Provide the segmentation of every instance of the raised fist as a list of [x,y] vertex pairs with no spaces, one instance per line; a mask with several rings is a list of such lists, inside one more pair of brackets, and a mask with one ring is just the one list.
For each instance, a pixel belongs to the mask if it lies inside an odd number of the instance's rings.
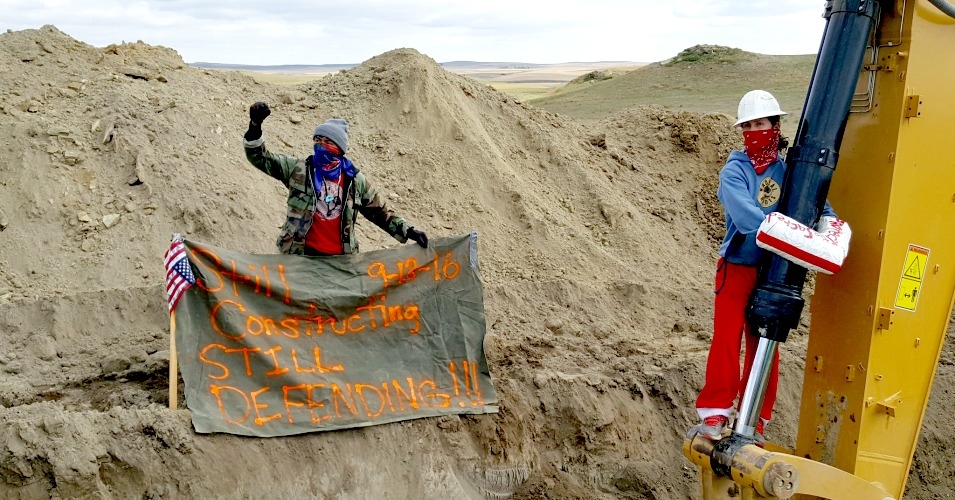
[[250,118],[252,122],[259,125],[270,115],[271,111],[267,103],[259,101],[251,105],[249,110]]

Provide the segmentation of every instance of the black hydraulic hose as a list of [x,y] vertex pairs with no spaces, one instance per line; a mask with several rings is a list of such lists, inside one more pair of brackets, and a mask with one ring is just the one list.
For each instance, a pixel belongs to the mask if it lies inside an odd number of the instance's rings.
[[955,6],[949,3],[945,0],[929,0],[929,2],[950,17],[955,18]]

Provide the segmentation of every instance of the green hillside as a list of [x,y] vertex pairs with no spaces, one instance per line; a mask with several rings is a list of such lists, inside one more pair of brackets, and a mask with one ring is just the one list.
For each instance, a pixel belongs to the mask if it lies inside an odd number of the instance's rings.
[[783,109],[793,115],[786,124],[794,128],[805,99],[816,55],[777,56],[757,54],[720,46],[695,46],[666,61],[647,65],[629,72],[613,74],[587,74],[557,89],[547,96],[529,101],[533,105],[582,120],[598,120],[627,107],[654,104],[697,112],[720,112],[734,117],[739,99],[747,91],[758,88],[774,93]]

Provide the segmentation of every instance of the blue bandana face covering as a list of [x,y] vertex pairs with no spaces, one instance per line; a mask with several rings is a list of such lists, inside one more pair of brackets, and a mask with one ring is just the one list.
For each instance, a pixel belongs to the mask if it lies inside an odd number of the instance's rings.
[[[326,179],[331,180],[337,180],[341,172],[342,161],[344,157],[340,155],[336,155],[328,151],[324,146],[319,143],[314,145],[314,149],[313,164],[318,172]],[[326,169],[327,166],[334,163],[336,166],[330,169]]]
[[[314,182],[316,186],[322,183],[322,179],[330,181],[338,181],[343,169],[345,174],[349,176],[354,177],[357,171],[353,164],[344,156],[331,153],[325,147],[320,144],[314,144],[314,155],[312,159],[312,163],[314,167]],[[333,168],[326,168],[327,166],[334,164]]]

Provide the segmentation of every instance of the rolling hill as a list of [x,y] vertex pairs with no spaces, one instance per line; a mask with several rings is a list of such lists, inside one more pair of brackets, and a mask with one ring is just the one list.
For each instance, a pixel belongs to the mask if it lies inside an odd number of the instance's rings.
[[[758,54],[727,47],[702,45],[689,48],[669,60],[654,63],[629,71],[596,78],[590,74],[578,78],[545,97],[534,99],[528,102],[549,111],[567,115],[579,120],[598,120],[630,107],[645,105],[661,105],[673,109],[704,113],[717,112],[735,116],[737,104],[741,96],[750,89],[761,88],[774,94],[784,110],[797,117],[802,107],[814,65],[815,55],[799,55],[787,56]],[[790,119],[788,123],[794,130],[797,119]]]

